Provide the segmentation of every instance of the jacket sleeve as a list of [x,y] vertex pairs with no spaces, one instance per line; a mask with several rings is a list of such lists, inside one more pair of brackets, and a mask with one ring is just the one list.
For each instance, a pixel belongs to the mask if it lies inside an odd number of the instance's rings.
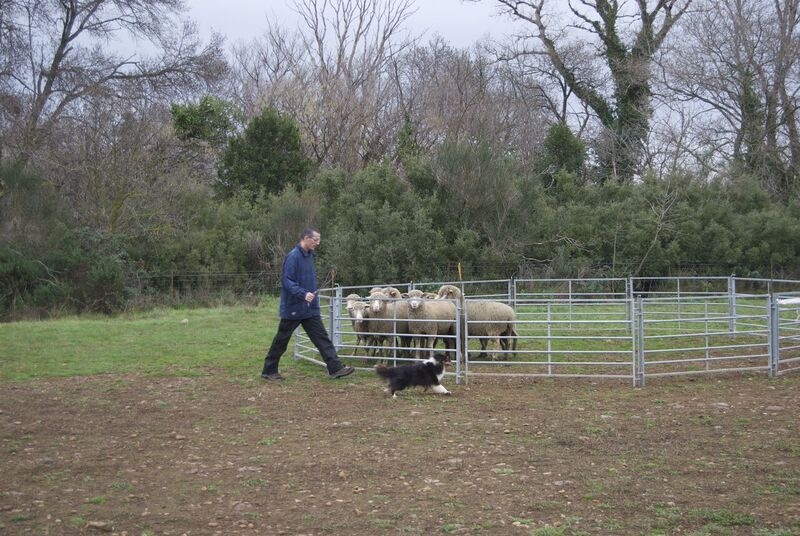
[[300,286],[299,281],[300,276],[297,256],[291,253],[285,260],[282,278],[282,284],[292,296],[301,301],[305,300],[305,296],[308,291],[304,288]]

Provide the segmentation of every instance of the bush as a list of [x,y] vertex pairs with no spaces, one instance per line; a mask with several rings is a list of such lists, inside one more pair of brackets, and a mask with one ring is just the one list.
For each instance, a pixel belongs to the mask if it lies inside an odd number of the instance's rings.
[[299,189],[304,188],[314,164],[305,154],[298,128],[291,118],[283,115],[272,109],[267,108],[248,124],[243,134],[230,139],[221,159],[219,190],[225,197],[237,192],[248,192],[254,199],[259,193],[278,194],[288,185],[292,185]]

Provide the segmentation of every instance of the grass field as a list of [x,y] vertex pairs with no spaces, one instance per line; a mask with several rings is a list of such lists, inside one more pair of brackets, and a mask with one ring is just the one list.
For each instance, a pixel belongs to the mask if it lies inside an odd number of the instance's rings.
[[376,375],[362,371],[341,380],[329,380],[320,367],[285,356],[280,370],[289,378],[282,384],[264,383],[258,376],[265,351],[277,324],[277,302],[270,300],[260,306],[152,312],[107,318],[85,317],[0,325],[0,459],[5,475],[0,481],[0,534],[111,534],[137,536],[196,534],[520,534],[525,536],[643,534],[786,536],[800,532],[800,374],[776,378],[733,374],[695,379],[664,379],[637,390],[625,381],[481,379],[459,386],[446,379],[453,396],[442,397],[416,390],[402,392],[396,401],[386,397]]
[[277,299],[268,299],[257,307],[223,307],[208,309],[159,310],[108,317],[97,316],[65,318],[53,321],[28,321],[0,325],[0,380],[18,380],[64,376],[138,372],[152,374],[190,375],[199,373],[206,367],[217,368],[233,374],[252,373],[254,364],[263,357],[277,326]]

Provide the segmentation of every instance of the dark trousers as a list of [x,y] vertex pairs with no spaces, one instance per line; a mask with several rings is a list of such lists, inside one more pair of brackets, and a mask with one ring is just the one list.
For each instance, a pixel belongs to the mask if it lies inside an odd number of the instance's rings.
[[334,346],[328,335],[320,316],[316,316],[300,320],[281,319],[276,333],[265,359],[264,366],[262,374],[270,374],[278,372],[278,365],[281,357],[285,352],[292,335],[298,326],[302,325],[309,338],[319,351],[327,367],[329,374],[338,370],[343,366],[339,359]]

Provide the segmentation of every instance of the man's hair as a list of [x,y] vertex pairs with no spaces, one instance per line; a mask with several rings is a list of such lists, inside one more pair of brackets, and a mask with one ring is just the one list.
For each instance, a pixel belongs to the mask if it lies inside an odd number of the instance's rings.
[[311,237],[315,234],[319,234],[320,232],[317,228],[313,227],[305,227],[302,232],[300,239],[302,240],[306,238],[307,237]]

